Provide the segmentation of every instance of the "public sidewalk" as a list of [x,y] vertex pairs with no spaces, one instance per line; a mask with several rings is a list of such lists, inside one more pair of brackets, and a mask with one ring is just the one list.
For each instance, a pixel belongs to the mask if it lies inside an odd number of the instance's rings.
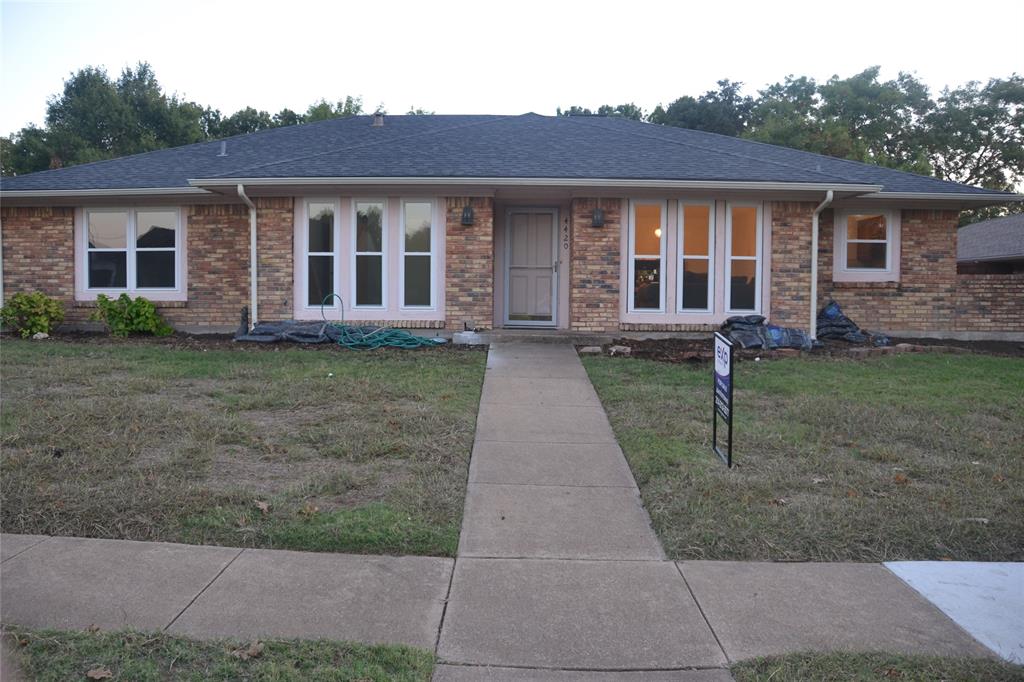
[[0,621],[32,627],[163,630],[193,637],[325,638],[375,643],[402,643],[438,652],[437,680],[729,680],[728,664],[749,657],[803,650],[867,650],[983,656],[992,654],[946,615],[886,567],[878,564],[788,564],[665,560],[630,471],[586,373],[571,345],[495,344],[489,354],[473,452],[458,558],[388,557],[227,548],[111,540],[4,535],[0,539]]

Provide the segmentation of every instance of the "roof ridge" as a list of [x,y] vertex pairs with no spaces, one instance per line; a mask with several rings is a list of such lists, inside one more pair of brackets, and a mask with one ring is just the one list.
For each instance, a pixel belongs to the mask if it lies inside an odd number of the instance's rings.
[[[828,174],[820,170],[810,170],[786,163],[767,159],[760,159],[756,157],[732,151],[723,150],[679,140],[669,140],[631,130],[624,130],[628,134],[678,145],[691,147],[705,151],[728,155],[759,163],[772,164],[803,172],[815,173],[831,180],[840,179],[846,184],[869,184],[876,185],[879,183],[865,183],[841,176]],[[583,120],[588,117],[566,116],[561,118],[572,119],[582,119],[577,122],[587,125],[589,123]],[[607,126],[593,125],[595,127],[610,131],[614,129]],[[641,125],[658,125],[639,122],[635,122]]]
[[981,189],[998,194],[1015,194],[1001,190],[978,187],[937,177],[889,167],[867,162],[824,154],[753,139],[732,136],[714,132],[661,124],[650,124],[667,131],[684,131],[688,133],[724,138],[730,140],[743,142],[776,149],[781,149],[795,153],[826,158],[830,161],[860,167],[864,167],[875,171],[880,170],[887,171],[957,186],[970,188],[974,190]]
[[525,115],[496,115],[491,118],[438,128],[388,139],[340,147],[311,154],[307,154],[285,159],[281,159],[270,162],[241,167],[232,171],[213,175],[212,178],[229,178],[244,171],[256,169],[261,169],[276,165],[304,160],[349,150],[361,149],[439,133],[481,125],[485,125],[513,118],[517,118]]

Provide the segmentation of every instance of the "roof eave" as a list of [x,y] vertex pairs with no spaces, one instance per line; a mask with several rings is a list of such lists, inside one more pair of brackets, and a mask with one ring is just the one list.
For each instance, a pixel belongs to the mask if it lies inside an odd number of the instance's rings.
[[911,200],[935,202],[949,202],[962,205],[986,206],[996,204],[1024,201],[1024,194],[1016,194],[1003,192],[993,193],[965,192],[935,192],[923,193],[905,192],[888,192],[883,191],[875,193],[862,195],[859,199],[876,200]]
[[643,188],[676,189],[706,188],[710,189],[823,191],[834,190],[856,194],[880,192],[882,185],[846,183],[685,180],[598,178],[504,177],[424,177],[420,176],[396,177],[365,176],[361,177],[344,177],[202,178],[188,180],[190,186],[207,188],[233,186],[240,184],[251,186],[309,186],[348,185],[353,186],[370,185],[374,186],[401,185],[464,186],[468,185],[489,186],[524,186],[618,188]]
[[110,188],[57,190],[53,189],[45,190],[8,190],[0,189],[0,198],[9,199],[67,198],[80,197],[84,198],[101,197],[148,196],[210,195],[209,191],[198,187],[191,186],[187,187],[139,188]]

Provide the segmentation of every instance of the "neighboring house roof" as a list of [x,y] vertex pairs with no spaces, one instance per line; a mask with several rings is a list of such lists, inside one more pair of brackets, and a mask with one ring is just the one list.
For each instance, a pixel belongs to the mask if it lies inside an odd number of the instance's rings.
[[1015,214],[971,224],[958,229],[957,260],[966,262],[981,261],[1010,260],[1024,259],[1024,214]]
[[718,182],[799,184],[858,188],[861,193],[881,189],[881,193],[1014,200],[1015,195],[732,137],[617,118],[541,116],[533,113],[516,116],[387,116],[382,127],[371,126],[372,116],[361,116],[266,130],[226,139],[226,155],[220,155],[223,141],[212,141],[0,180],[3,192],[171,189],[200,192],[194,185],[213,186],[241,179],[263,182],[287,178],[533,179]]

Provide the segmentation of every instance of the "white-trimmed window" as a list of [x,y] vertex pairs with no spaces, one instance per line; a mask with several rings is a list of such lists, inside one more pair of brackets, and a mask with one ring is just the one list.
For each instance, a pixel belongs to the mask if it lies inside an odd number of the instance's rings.
[[666,233],[666,201],[632,200],[630,204],[629,229],[629,269],[628,290],[630,312],[664,312],[665,290],[664,268]]
[[433,202],[429,200],[410,200],[402,201],[402,218],[400,265],[400,292],[402,308],[418,308],[429,309],[434,307],[433,283],[435,274],[434,255]]
[[332,295],[338,292],[339,273],[337,247],[340,236],[337,201],[329,200],[310,200],[305,203],[305,216],[304,247],[306,263],[304,294],[304,302],[307,307],[317,307],[338,308],[338,301]]
[[355,200],[353,204],[354,220],[353,279],[354,301],[355,307],[370,308],[386,308],[386,260],[384,256],[386,249],[386,202],[382,200]]
[[709,312],[713,310],[714,272],[714,201],[697,202],[681,201],[678,208],[679,222],[679,266],[677,278],[677,297],[678,311],[682,313],[695,312]]
[[178,291],[182,285],[180,274],[183,243],[179,209],[175,208],[87,209],[84,213],[84,261],[83,266],[85,290],[95,293],[169,292]]
[[726,208],[726,313],[750,313],[759,311],[761,298],[761,231],[762,215],[760,203],[728,202]]
[[898,281],[899,235],[899,225],[896,211],[847,211],[837,210],[835,214],[834,253],[834,279],[841,281]]

